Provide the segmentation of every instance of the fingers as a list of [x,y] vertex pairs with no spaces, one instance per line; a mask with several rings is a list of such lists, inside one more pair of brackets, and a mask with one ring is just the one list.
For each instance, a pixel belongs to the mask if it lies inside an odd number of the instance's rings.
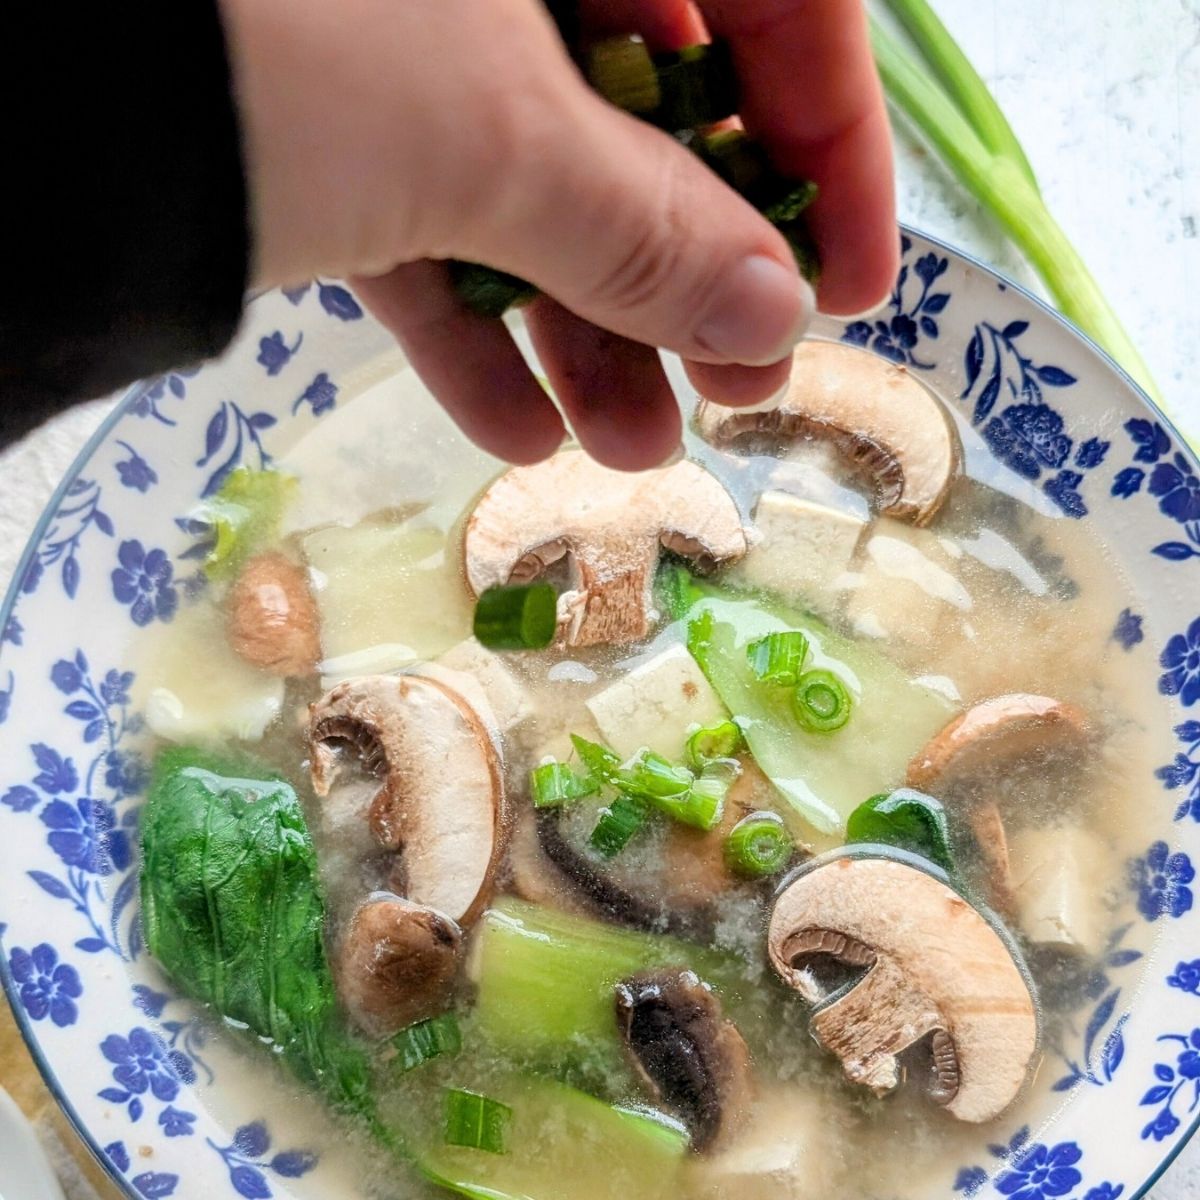
[[590,33],[597,35],[620,35],[635,32],[643,37],[652,50],[673,50],[705,40],[703,24],[691,0],[584,0],[581,6],[584,23]]
[[516,464],[537,462],[555,452],[566,434],[560,415],[528,367],[503,322],[475,316],[460,305],[455,296],[444,264],[422,261],[398,267],[385,275],[353,280],[356,292],[399,342],[420,377],[467,436],[490,453]]
[[790,377],[793,359],[789,357],[778,362],[762,367],[729,366],[690,362],[685,363],[685,370],[690,381],[700,395],[719,404],[735,407],[742,407],[760,403],[777,394],[786,384]]
[[767,145],[780,171],[816,180],[821,190],[808,218],[820,250],[823,268],[819,298],[822,311],[842,314],[862,311],[878,303],[888,293],[898,266],[898,237],[895,214],[890,133],[881,89],[871,55],[865,16],[860,0],[698,0],[712,33],[731,42],[741,86],[742,115],[749,130]]
[[620,469],[639,470],[660,465],[680,446],[682,432],[679,408],[656,352],[645,345],[619,337],[585,321],[549,299],[541,297],[526,310],[526,321],[535,347],[555,393],[582,446],[602,464]]
[[768,365],[785,356],[806,330],[815,307],[811,291],[799,276],[786,241],[755,210],[670,137],[618,111],[591,94],[581,83],[568,93],[551,129],[542,117],[540,135],[517,149],[504,179],[499,181],[490,219],[463,233],[468,256],[528,278],[574,313],[628,338],[668,348],[694,360]]

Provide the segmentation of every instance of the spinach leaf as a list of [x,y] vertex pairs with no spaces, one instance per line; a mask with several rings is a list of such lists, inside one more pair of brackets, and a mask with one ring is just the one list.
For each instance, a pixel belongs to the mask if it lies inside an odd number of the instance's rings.
[[191,997],[269,1041],[299,1078],[318,1087],[337,1108],[364,1116],[376,1128],[368,1057],[339,1024],[333,979],[323,945],[324,912],[314,849],[295,791],[280,778],[191,749],[175,748],[159,754],[142,820],[142,916],[147,946],[180,988]]

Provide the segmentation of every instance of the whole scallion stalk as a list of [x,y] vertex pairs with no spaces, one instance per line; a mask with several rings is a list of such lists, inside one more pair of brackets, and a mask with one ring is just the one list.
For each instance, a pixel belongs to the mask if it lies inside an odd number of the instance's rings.
[[918,45],[936,79],[875,20],[870,27],[875,60],[890,101],[924,134],[958,178],[995,216],[1038,273],[1059,310],[1107,351],[1155,401],[1163,401],[1148,369],[1086,265],[1043,202],[1027,160],[1010,127],[977,74],[925,0],[887,0],[890,7]]

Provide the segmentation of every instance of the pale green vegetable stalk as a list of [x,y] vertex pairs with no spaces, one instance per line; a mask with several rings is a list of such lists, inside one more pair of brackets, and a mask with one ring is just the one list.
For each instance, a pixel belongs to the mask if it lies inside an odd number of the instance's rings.
[[875,60],[890,101],[918,127],[965,186],[995,215],[1011,238],[1030,260],[1060,311],[1105,349],[1158,404],[1163,399],[1148,369],[1086,265],[1045,206],[1027,160],[1006,120],[977,74],[925,0],[887,0],[912,36],[946,90],[877,22],[870,23]]

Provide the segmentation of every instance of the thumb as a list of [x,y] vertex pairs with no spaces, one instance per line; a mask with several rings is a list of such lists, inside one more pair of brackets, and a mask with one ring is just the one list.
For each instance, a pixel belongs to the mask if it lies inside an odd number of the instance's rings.
[[499,218],[473,232],[470,257],[525,278],[583,318],[619,334],[703,362],[766,365],[785,357],[804,333],[816,308],[812,290],[799,274],[787,242],[763,217],[674,139],[604,103],[581,86],[550,129],[543,125],[535,145],[517,153],[499,186],[512,192],[490,210]]

